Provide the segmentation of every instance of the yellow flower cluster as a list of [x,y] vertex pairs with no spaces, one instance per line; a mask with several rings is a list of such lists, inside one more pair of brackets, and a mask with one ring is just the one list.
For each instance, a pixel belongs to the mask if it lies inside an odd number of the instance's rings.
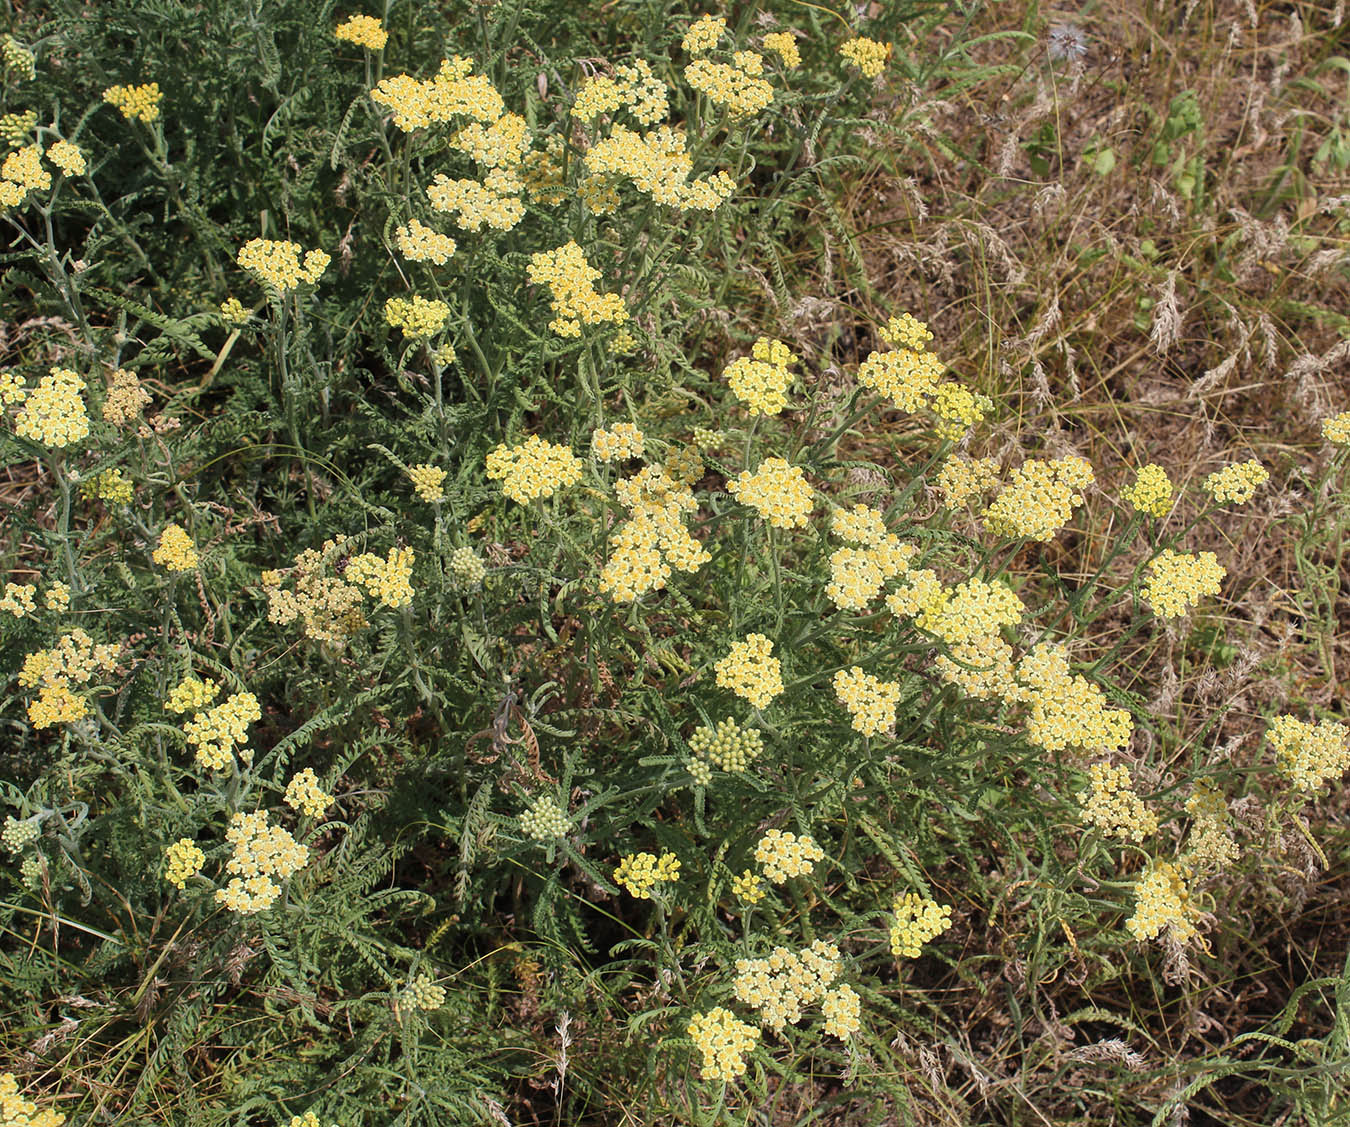
[[548,327],[562,337],[576,337],[580,335],[582,325],[609,323],[621,324],[627,320],[628,312],[622,297],[616,294],[600,294],[594,288],[594,282],[600,278],[600,271],[587,263],[581,248],[576,242],[570,241],[561,247],[532,255],[527,272],[530,281],[547,286],[551,293],[551,304],[555,317]]
[[61,140],[52,144],[48,149],[46,154],[49,161],[57,167],[67,176],[83,174],[88,169],[85,157],[77,146],[65,140]]
[[324,543],[320,549],[306,549],[296,556],[294,562],[294,592],[284,589],[278,572],[264,572],[263,583],[269,602],[268,620],[282,626],[300,620],[304,636],[341,650],[345,646],[348,638],[368,624],[362,610],[362,590],[343,578],[326,574],[328,567],[336,561],[346,549],[347,537],[339,536]]
[[474,59],[456,55],[442,61],[438,74],[429,81],[419,81],[406,74],[385,78],[371,92],[372,101],[391,109],[395,126],[405,132],[448,121],[455,116],[465,116],[483,123],[496,122],[506,112],[502,99],[486,77],[473,75]]
[[112,375],[102,409],[102,414],[105,421],[117,426],[129,425],[153,401],[150,393],[144,389],[134,373],[126,369],[116,369]]
[[945,460],[937,476],[936,485],[943,496],[943,507],[953,511],[962,507],[972,498],[990,490],[997,484],[998,472],[996,461],[991,458],[971,459],[955,455]]
[[12,207],[22,204],[30,191],[49,189],[52,183],[51,175],[41,164],[42,150],[38,144],[23,147],[8,155],[0,165],[0,206]]
[[1193,554],[1178,553],[1171,549],[1166,549],[1148,564],[1148,578],[1141,591],[1144,601],[1160,616],[1166,618],[1180,617],[1206,596],[1219,594],[1226,571],[1212,551]]
[[898,348],[885,351],[872,351],[859,368],[857,378],[860,384],[890,398],[900,410],[910,413],[917,412],[929,403],[936,390],[945,367],[934,353],[920,351],[910,348]]
[[641,430],[632,423],[621,422],[608,429],[598,428],[592,434],[591,446],[594,456],[599,460],[607,463],[642,457],[645,439]]
[[750,633],[743,641],[735,643],[727,655],[715,663],[716,683],[719,687],[729,689],[758,709],[762,709],[783,691],[780,660],[771,655],[772,643],[764,634]]
[[1196,870],[1224,870],[1238,860],[1241,851],[1232,836],[1227,804],[1222,794],[1211,783],[1201,781],[1187,801],[1185,808],[1193,820],[1187,839],[1184,862]]
[[11,1073],[2,1073],[0,1077],[0,1127],[60,1127],[66,1120],[65,1115],[48,1109],[39,1110],[37,1104],[20,1096],[17,1078]]
[[653,465],[616,484],[616,495],[631,514],[631,519],[617,527],[609,538],[611,557],[600,573],[599,588],[617,602],[630,602],[649,591],[663,588],[673,569],[692,574],[712,557],[682,524],[685,515],[696,510],[696,502],[688,485],[677,481],[660,465]]
[[753,508],[774,527],[785,529],[806,526],[812,510],[812,492],[800,467],[790,466],[784,458],[768,457],[753,471],[744,471],[735,478],[727,482],[727,490],[742,502]]
[[395,609],[408,605],[415,592],[410,582],[416,555],[411,548],[390,548],[383,559],[372,553],[366,553],[350,558],[344,577],[351,582],[365,588],[367,593],[385,606]]
[[512,169],[494,169],[487,174],[482,182],[469,179],[452,179],[439,173],[427,188],[427,193],[434,209],[452,215],[458,226],[467,231],[480,231],[485,226],[493,230],[506,231],[515,227],[524,216],[524,204],[518,197],[524,183]]
[[219,688],[216,682],[202,679],[189,675],[171,690],[165,703],[165,709],[176,714],[199,711],[212,702],[218,694]]
[[732,1082],[746,1072],[746,1055],[753,1050],[760,1037],[759,1030],[738,1019],[728,1009],[716,1007],[706,1013],[695,1015],[686,1030],[702,1056],[702,1066],[705,1076],[712,1081]]
[[713,210],[734,193],[735,183],[725,171],[692,180],[693,161],[686,148],[685,135],[665,125],[642,135],[621,125],[614,125],[608,137],[597,140],[583,157],[589,175],[582,185],[581,194],[589,209],[599,214],[610,213],[619,200],[610,180],[616,178],[629,178],[637,190],[649,196],[657,203],[683,210]]
[[1270,474],[1257,459],[1250,459],[1245,462],[1232,464],[1208,475],[1202,486],[1217,503],[1241,504],[1251,500],[1259,486],[1270,480]]
[[911,314],[907,312],[900,315],[889,318],[886,325],[879,330],[879,335],[885,343],[893,348],[907,348],[921,352],[934,337],[926,322],[920,321]]
[[1138,940],[1157,938],[1164,928],[1170,927],[1172,936],[1178,943],[1185,943],[1197,935],[1198,908],[1193,904],[1187,881],[1189,874],[1186,869],[1165,861],[1154,861],[1142,875],[1135,885],[1136,910],[1126,922],[1126,929]]
[[376,51],[383,50],[387,43],[388,35],[379,20],[367,15],[354,15],[336,27],[334,35],[339,40],[346,41]]
[[722,36],[727,32],[727,20],[722,17],[705,14],[689,26],[682,40],[682,48],[694,56],[713,50]]
[[253,757],[252,749],[246,746],[248,724],[261,719],[260,706],[255,696],[247,691],[228,696],[220,705],[197,713],[185,723],[183,728],[188,744],[196,748],[196,763],[202,769],[218,771],[229,765],[236,750],[241,761],[250,765]]
[[0,602],[0,612],[9,613],[18,619],[36,610],[35,596],[36,586],[32,584],[20,584],[8,582],[5,586]]
[[409,1009],[418,1009],[428,1011],[440,1008],[445,1002],[446,992],[444,987],[436,983],[430,975],[424,973],[417,976],[400,994],[400,1004]]
[[839,49],[840,54],[850,63],[858,68],[865,77],[874,78],[880,75],[892,52],[892,45],[888,43],[881,43],[865,37],[857,37],[842,44]]
[[294,776],[288,783],[284,795],[284,802],[293,809],[311,817],[320,817],[334,801],[334,796],[321,788],[317,776],[312,768],[305,768]]
[[84,381],[74,370],[54,367],[40,381],[37,388],[27,392],[23,405],[15,418],[15,431],[19,436],[52,448],[63,449],[86,438],[90,432],[90,421],[83,397]]
[[419,464],[408,467],[407,473],[418,496],[428,502],[440,502],[443,498],[443,484],[448,472],[444,469],[428,464]]
[[70,586],[62,582],[57,581],[51,583],[44,597],[44,602],[47,609],[59,612],[64,612],[69,609],[71,592]]
[[1350,410],[1325,419],[1322,424],[1322,435],[1329,442],[1339,445],[1350,445]]
[[195,569],[199,563],[199,557],[192,540],[188,533],[176,523],[170,523],[162,531],[157,546],[152,554],[153,561],[172,572],[180,572]]
[[923,945],[949,929],[951,925],[951,907],[909,892],[898,898],[893,906],[894,918],[890,932],[890,944],[893,954],[898,957],[913,958],[919,957]]
[[1005,584],[972,578],[949,590],[943,589],[941,601],[936,598],[928,599],[915,617],[916,625],[953,645],[957,645],[997,634],[1002,627],[1016,625],[1021,622],[1025,609],[1017,595]]
[[187,880],[199,873],[205,861],[205,855],[193,839],[184,837],[167,847],[165,854],[165,880],[181,889],[185,889]]
[[527,122],[518,114],[504,113],[489,125],[474,121],[455,132],[449,140],[450,147],[469,156],[487,169],[510,174],[516,182],[512,190],[517,193],[522,189],[516,171],[529,150],[530,136]]
[[971,391],[963,385],[955,382],[948,382],[940,385],[932,392],[929,408],[939,417],[934,431],[940,439],[955,442],[960,440],[968,430],[988,415],[994,405],[988,397]]
[[1276,754],[1278,768],[1300,790],[1314,791],[1339,778],[1350,768],[1350,731],[1345,724],[1324,720],[1315,726],[1288,715],[1277,717],[1271,722],[1268,734],[1269,741]]
[[738,1001],[759,1010],[761,1023],[780,1035],[787,1024],[800,1024],[806,1008],[821,1000],[840,972],[840,953],[838,947],[823,940],[818,940],[797,953],[779,945],[765,958],[736,960],[733,993]]
[[736,51],[732,65],[697,57],[684,68],[684,76],[690,87],[706,95],[715,105],[724,106],[733,119],[751,116],[765,109],[773,103],[774,89],[763,77],[763,57],[753,51]]
[[852,727],[863,735],[872,736],[894,731],[896,720],[896,707],[900,698],[901,688],[899,683],[886,681],[864,672],[861,667],[855,666],[848,670],[839,670],[834,674],[833,685],[836,696],[852,716]]
[[23,377],[9,370],[0,370],[0,405],[7,406],[23,402],[28,393]]
[[1150,463],[1140,469],[1133,485],[1122,489],[1121,496],[1135,511],[1161,519],[1166,517],[1170,510],[1174,487],[1162,466]]
[[880,592],[886,581],[906,572],[917,550],[911,545],[902,543],[896,535],[887,532],[875,543],[863,548],[846,547],[835,550],[830,557],[831,578],[826,588],[826,594],[836,606],[843,610],[864,611]]
[[795,69],[801,65],[801,56],[792,33],[784,31],[765,34],[762,40],[762,46],[763,50],[777,55],[786,69]]
[[755,860],[763,869],[765,876],[775,884],[780,884],[793,877],[810,875],[814,870],[816,861],[824,860],[824,852],[810,835],[769,829],[757,844],[755,852]]
[[750,870],[746,869],[739,875],[733,877],[731,884],[732,893],[745,905],[751,906],[763,900],[766,896],[761,879]]
[[519,822],[522,832],[537,841],[543,842],[562,837],[567,833],[571,826],[570,821],[553,796],[543,795],[536,799],[527,810],[519,816]]
[[689,736],[688,744],[695,755],[710,762],[720,769],[732,773],[744,773],[747,768],[763,751],[763,741],[759,730],[740,727],[733,718],[725,718],[714,727],[700,726]]
[[456,241],[413,218],[406,224],[396,229],[396,240],[400,251],[409,261],[428,262],[438,265],[445,265],[458,249]]
[[95,644],[85,631],[77,628],[61,637],[53,647],[37,651],[27,656],[18,676],[19,686],[26,688],[38,688],[40,694],[28,707],[28,716],[35,729],[44,729],[54,724],[79,720],[89,713],[89,706],[86,698],[75,693],[74,687],[88,685],[96,672],[111,672],[115,666],[119,647],[108,644]]
[[1053,753],[1075,747],[1085,752],[1117,750],[1127,746],[1133,730],[1133,722],[1128,711],[1107,707],[1105,695],[1099,686],[1070,671],[1068,657],[1062,647],[1043,642],[1031,649],[1017,665],[1018,699],[1030,706],[1025,723],[1028,740],[1037,746]]
[[1071,517],[1073,508],[1083,504],[1084,499],[1080,491],[1095,481],[1092,466],[1082,457],[1070,456],[1049,461],[1029,460],[1012,471],[1009,480],[986,511],[983,518],[986,530],[998,536],[1049,542]]
[[1105,834],[1140,843],[1159,828],[1156,816],[1146,808],[1134,790],[1128,769],[1124,766],[1099,763],[1089,767],[1089,787],[1077,795],[1084,821],[1099,828]]
[[486,474],[489,479],[502,481],[504,495],[523,505],[537,498],[547,498],[560,489],[576,484],[582,476],[582,462],[568,446],[554,444],[531,434],[522,445],[508,446],[503,442],[487,454],[486,461]]
[[844,984],[826,993],[822,1001],[822,1014],[825,1018],[824,1032],[845,1041],[861,1029],[860,1010],[860,998],[851,986]]
[[85,480],[81,487],[84,498],[101,500],[110,505],[126,505],[132,500],[134,493],[133,483],[120,468],[114,468],[97,474]]
[[747,405],[751,415],[773,416],[779,414],[787,404],[786,392],[793,378],[788,368],[799,361],[783,342],[761,336],[752,346],[752,357],[742,357],[733,361],[723,372],[733,394]]
[[268,825],[268,812],[261,810],[251,814],[235,813],[225,836],[235,849],[225,869],[234,875],[225,888],[216,890],[215,899],[229,909],[241,914],[253,914],[270,908],[282,890],[273,878],[286,880],[309,860],[309,848],[295,841],[291,834],[282,827]]
[[630,65],[616,66],[614,76],[595,75],[585,80],[578,89],[570,114],[579,121],[591,121],[600,115],[612,114],[625,106],[639,124],[651,125],[664,119],[668,113],[668,86],[656,77],[645,60],[637,59]]
[[162,95],[157,82],[135,86],[117,85],[105,89],[102,96],[104,101],[120,111],[126,120],[139,120],[145,123],[151,123],[159,118]]
[[672,883],[678,880],[681,863],[673,853],[665,852],[659,857],[647,852],[623,855],[619,865],[614,871],[614,880],[626,889],[634,897],[640,899],[651,899],[653,890],[660,883]]
[[238,252],[237,263],[262,284],[273,287],[283,293],[295,290],[302,283],[316,283],[332,260],[328,254],[318,249],[306,252],[301,262],[302,247],[292,241],[255,238],[248,241]]

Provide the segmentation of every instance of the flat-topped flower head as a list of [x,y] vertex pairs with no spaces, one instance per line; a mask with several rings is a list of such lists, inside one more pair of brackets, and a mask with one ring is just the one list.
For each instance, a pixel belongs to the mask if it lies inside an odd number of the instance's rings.
[[83,396],[86,383],[74,370],[54,367],[41,379],[37,388],[27,391],[22,407],[15,419],[15,434],[53,449],[63,449],[83,440],[90,434],[90,422]]
[[634,897],[640,899],[651,899],[653,891],[661,884],[678,881],[681,863],[673,853],[665,852],[658,857],[650,853],[641,852],[623,856],[620,864],[614,871],[614,879]]
[[1148,565],[1148,577],[1141,591],[1143,599],[1160,617],[1170,618],[1180,617],[1206,597],[1219,594],[1226,571],[1212,551],[1195,554],[1178,553],[1171,549],[1166,549]]
[[791,32],[784,31],[765,34],[761,42],[763,50],[777,55],[783,67],[789,70],[795,69],[801,65],[801,56],[794,37]]
[[743,641],[735,643],[727,655],[715,663],[716,683],[720,688],[727,688],[759,709],[764,708],[783,691],[780,660],[772,656],[772,643],[764,634],[750,633]]
[[191,570],[198,566],[199,557],[190,535],[179,525],[172,523],[164,528],[152,556],[153,561],[171,572],[179,572]]
[[800,467],[792,466],[782,457],[768,457],[753,471],[745,471],[727,483],[728,491],[743,503],[753,508],[774,527],[784,529],[806,526],[812,510],[812,491]]
[[853,729],[867,736],[879,735],[894,730],[896,719],[896,707],[900,699],[901,687],[898,682],[885,681],[864,672],[861,667],[855,666],[848,670],[840,670],[834,674],[833,685],[836,696],[851,714]]
[[445,265],[456,252],[458,243],[451,237],[440,233],[413,217],[408,224],[399,227],[396,231],[396,242],[402,255],[410,261],[429,262],[435,265]]
[[1339,445],[1350,445],[1350,410],[1325,419],[1322,424],[1322,434],[1326,441]]
[[1257,459],[1250,459],[1246,462],[1232,464],[1208,475],[1204,482],[1204,488],[1217,503],[1240,504],[1250,501],[1259,486],[1269,481],[1270,475]]
[[985,512],[984,523],[987,530],[999,536],[1048,542],[1068,523],[1074,508],[1085,503],[1081,491],[1095,480],[1091,465],[1082,457],[1070,456],[1049,461],[1029,460],[1012,471],[1008,482]]
[[1082,811],[1083,820],[1108,835],[1135,842],[1141,842],[1159,830],[1157,817],[1147,809],[1133,788],[1129,770],[1122,765],[1096,763],[1089,768],[1089,787],[1077,795]]
[[693,55],[704,54],[714,49],[720,39],[727,31],[727,20],[722,17],[704,14],[688,28],[682,41],[682,46],[685,51]]
[[581,478],[583,463],[568,446],[554,444],[532,434],[521,444],[509,447],[503,442],[487,455],[486,474],[489,479],[502,481],[503,494],[520,504],[527,504],[532,500],[551,496],[560,489],[576,484]]
[[753,1050],[760,1037],[759,1029],[737,1019],[728,1009],[717,1007],[705,1013],[696,1014],[686,1030],[702,1057],[702,1070],[706,1078],[715,1082],[732,1082],[746,1072],[746,1055]]
[[418,496],[423,500],[434,503],[443,500],[443,484],[448,472],[442,468],[429,464],[419,464],[408,467],[408,476]]
[[181,890],[185,889],[187,880],[199,874],[206,858],[204,853],[193,839],[184,837],[167,847],[165,854],[165,879]]
[[289,780],[284,796],[285,803],[293,809],[311,817],[319,817],[334,802],[334,796],[321,788],[317,775],[312,768],[305,768]]
[[824,852],[810,835],[770,829],[766,832],[757,845],[754,856],[767,878],[775,884],[780,884],[793,877],[810,875],[814,870],[816,862],[824,859]]
[[248,241],[238,252],[237,263],[261,283],[275,288],[283,293],[293,291],[302,283],[316,283],[326,269],[332,258],[320,249],[304,252],[300,245],[290,241],[255,238]]
[[637,458],[643,455],[645,439],[642,431],[632,423],[620,422],[609,428],[598,428],[593,432],[591,443],[592,452],[596,459],[606,463]]
[[842,44],[839,49],[840,54],[866,77],[874,78],[880,75],[892,52],[892,44],[883,43],[864,37],[857,37]]
[[1162,466],[1150,463],[1140,469],[1133,484],[1121,490],[1121,498],[1137,512],[1160,519],[1166,517],[1172,507],[1173,485]]
[[1350,767],[1350,731],[1345,724],[1325,719],[1315,726],[1289,715],[1276,717],[1271,723],[1267,738],[1276,754],[1278,769],[1300,790],[1315,791],[1340,778]]
[[1143,872],[1135,886],[1136,911],[1126,922],[1126,928],[1134,938],[1141,940],[1157,938],[1165,928],[1170,928],[1172,938],[1183,944],[1198,935],[1199,910],[1193,903],[1188,882],[1189,873],[1185,868],[1165,861],[1155,861]]
[[334,33],[336,38],[375,51],[381,50],[387,45],[388,34],[378,19],[367,15],[354,15],[338,25]]
[[163,96],[157,82],[133,86],[117,85],[105,89],[103,93],[103,101],[117,108],[127,120],[138,120],[144,123],[151,123],[159,119],[160,113],[160,105]]
[[922,946],[951,927],[951,907],[909,892],[898,898],[893,906],[894,918],[890,933],[891,950],[896,957],[919,958]]

